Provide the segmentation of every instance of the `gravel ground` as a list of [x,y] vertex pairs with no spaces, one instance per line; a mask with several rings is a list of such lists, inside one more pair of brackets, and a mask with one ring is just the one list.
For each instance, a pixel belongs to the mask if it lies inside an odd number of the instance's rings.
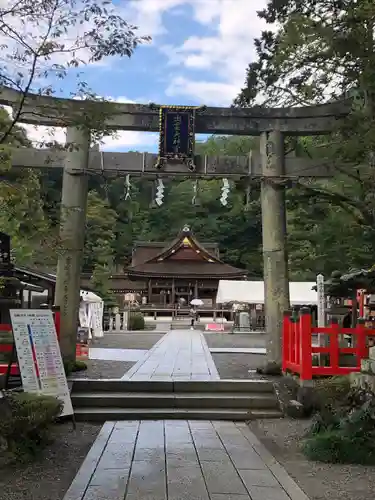
[[84,459],[96,438],[101,426],[87,423],[77,423],[77,430],[72,430],[72,424],[67,422],[56,426],[53,432],[54,442],[48,446],[37,460],[27,465],[0,467],[0,500],[62,500],[66,492],[78,471]]
[[113,348],[126,349],[142,349],[147,350],[152,348],[165,334],[162,334],[142,332],[143,333],[119,333],[111,334],[105,333],[104,337],[96,340],[91,344],[91,347]]
[[122,377],[136,362],[117,361],[99,360],[86,360],[85,362],[87,365],[87,370],[79,372],[76,372],[71,375],[71,378],[106,379],[117,379]]
[[249,373],[250,369],[254,370],[258,367],[262,366],[264,362],[264,355],[244,354],[216,353],[212,353],[212,356],[221,379],[247,379],[255,377],[259,378],[259,374]]
[[374,498],[375,486],[375,466],[371,467],[315,463],[306,459],[300,450],[299,445],[309,425],[309,421],[303,420],[293,420],[285,418],[281,419],[258,420],[248,423],[253,431],[275,457],[285,468],[291,476],[295,479],[311,500],[370,500]]
[[[133,349],[137,349],[150,350],[163,336],[163,334],[147,333],[118,333],[114,334],[105,334],[105,337],[101,338],[90,344],[92,348]],[[103,379],[120,378],[136,363],[131,361],[119,361],[97,360],[87,360],[86,362],[88,369],[84,371],[73,373],[71,378],[84,378]]]
[[[249,369],[255,369],[263,364],[264,356],[244,353],[212,353],[213,358],[219,372],[221,378],[245,379],[254,377],[254,374],[249,373]],[[97,340],[92,344],[92,347],[132,349],[151,349],[163,336],[162,334],[148,333],[116,333],[114,334],[105,334],[105,337]],[[233,347],[238,348],[261,347],[265,344],[263,335],[236,334],[232,335],[227,333],[206,333],[205,336],[209,348],[220,348]],[[121,378],[128,369],[135,363],[129,362],[89,360],[88,365],[88,371],[75,374],[74,377],[93,378]]]
[[265,335],[260,333],[252,334],[239,334],[218,333],[214,332],[210,333],[205,332],[204,334],[207,344],[209,348],[242,348],[261,347],[265,347]]

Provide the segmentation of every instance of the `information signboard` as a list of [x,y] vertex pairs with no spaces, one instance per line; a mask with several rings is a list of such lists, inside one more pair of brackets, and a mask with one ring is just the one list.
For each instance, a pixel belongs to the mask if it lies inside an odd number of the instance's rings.
[[10,313],[14,338],[23,388],[25,392],[37,393],[56,397],[64,403],[63,410],[61,416],[73,415],[73,409],[57,336],[53,316],[51,310],[43,309],[12,309]]

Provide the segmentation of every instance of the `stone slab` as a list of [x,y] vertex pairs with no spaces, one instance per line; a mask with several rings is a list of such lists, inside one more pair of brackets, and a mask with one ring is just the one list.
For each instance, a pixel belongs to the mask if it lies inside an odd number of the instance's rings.
[[249,493],[252,500],[290,500],[290,498],[284,490],[279,488],[265,487],[253,486],[249,488]]
[[96,360],[120,361],[131,362],[136,362],[144,358],[148,351],[147,350],[133,349],[125,349],[105,348],[101,348],[89,347],[89,359]]
[[122,380],[143,381],[155,380],[164,381],[219,380],[219,375],[203,334],[199,331],[195,330],[172,330],[157,342],[149,352],[122,377]]
[[250,490],[252,486],[267,487],[271,487],[278,488],[279,484],[275,477],[269,469],[262,470],[239,470],[240,477],[248,490]]
[[267,351],[265,347],[240,348],[231,348],[227,347],[227,348],[223,347],[225,348],[210,348],[210,353],[223,353],[244,354],[260,354],[265,355]]
[[196,465],[189,465],[173,468],[168,467],[167,482],[168,480],[168,500],[209,500],[209,497],[201,469],[198,464]]
[[233,422],[173,420],[145,420],[147,421],[108,422],[104,426],[67,493],[63,500],[309,500],[285,470],[263,446],[246,424]]
[[114,422],[106,422],[103,426],[100,432],[82,464],[80,469],[64,497],[64,500],[83,500],[83,495],[96,469],[108,441],[114,428],[115,424]]
[[210,500],[251,500],[249,495],[248,494],[244,495],[240,495],[234,494],[236,495],[228,494],[212,494]]
[[166,474],[164,458],[163,456],[163,460],[153,461],[134,461],[132,465],[127,492],[128,495],[138,496],[141,500],[144,495],[148,495],[152,494],[156,498],[164,498],[166,495]]

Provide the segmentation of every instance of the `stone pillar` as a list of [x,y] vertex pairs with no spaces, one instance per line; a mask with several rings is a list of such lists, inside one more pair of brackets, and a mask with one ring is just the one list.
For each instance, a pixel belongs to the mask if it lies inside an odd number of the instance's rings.
[[88,188],[88,179],[85,169],[87,169],[90,143],[90,133],[86,130],[68,126],[67,133],[67,144],[70,145],[67,151],[63,172],[60,224],[60,247],[58,251],[57,279],[55,293],[55,305],[60,306],[61,316],[61,337],[60,345],[64,359],[74,360],[77,335],[78,316],[80,297],[80,280],[83,256]]
[[173,305],[174,307],[175,303],[175,282],[173,277],[172,279],[172,283],[171,298],[171,302]]
[[284,165],[285,161],[284,154],[284,136],[279,130],[267,133],[262,133],[260,142],[262,165],[261,200],[264,273],[265,295],[265,317],[267,337],[267,360],[265,371],[269,373],[281,367],[282,345],[282,324],[284,311],[289,309],[289,294],[288,263],[286,245],[286,220],[285,187],[277,183],[285,172]]
[[121,329],[121,317],[120,313],[116,313],[115,316],[115,331],[120,331]]
[[127,310],[123,312],[123,330],[128,330],[128,325],[129,311]]

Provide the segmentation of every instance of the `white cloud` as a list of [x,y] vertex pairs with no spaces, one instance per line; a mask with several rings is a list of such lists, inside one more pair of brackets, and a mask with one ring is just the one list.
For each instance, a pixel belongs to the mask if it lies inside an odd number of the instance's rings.
[[[192,10],[195,21],[207,28],[210,34],[202,37],[192,36],[185,40],[183,44],[177,47],[171,45],[158,47],[167,55],[171,66],[179,67],[188,71],[192,70],[210,72],[212,82],[207,82],[207,74],[200,80],[183,77],[181,71],[172,78],[165,94],[176,96],[187,96],[200,102],[205,101],[225,105],[231,102],[244,84],[246,68],[255,55],[254,40],[265,26],[264,22],[259,19],[256,13],[266,6],[266,0],[132,0],[132,6],[133,12],[132,21],[144,31],[154,37],[165,33],[165,28],[163,24],[163,15],[167,12],[173,12],[179,7],[190,6]],[[215,94],[211,96],[209,89]]]
[[169,96],[178,96],[183,95],[195,99],[199,99],[200,104],[215,106],[225,106],[230,105],[234,95],[238,92],[238,88],[235,84],[213,81],[196,81],[185,78],[181,76],[176,76],[166,90],[166,94]]
[[[233,100],[244,83],[246,69],[248,65],[255,57],[254,38],[258,36],[265,25],[257,16],[256,12],[266,6],[266,0],[181,0],[181,4],[186,3],[191,5],[195,21],[206,27],[210,34],[202,37],[192,36],[185,40],[182,45],[175,47],[168,45],[160,48],[169,58],[170,65],[188,70],[205,71],[205,75],[202,80],[185,78],[182,80],[181,71],[173,78],[167,91],[167,95],[184,95],[195,98],[200,102],[207,98],[207,89],[212,88],[215,94],[215,103],[225,105]],[[211,76],[213,83],[207,82],[207,71]]]
[[[154,146],[158,140],[157,134],[152,134],[143,132],[131,131],[119,131],[114,135],[104,137],[100,149],[104,151],[114,151],[124,149],[135,149],[140,146]],[[54,128],[39,126],[35,126],[23,124],[22,127],[26,130],[28,137],[32,140],[35,147],[40,147],[47,142],[55,141],[61,144],[66,143],[66,129],[58,127]]]
[[[39,86],[43,88],[49,84],[49,77],[55,77],[65,69],[74,68],[75,64],[71,65],[72,60],[78,62],[80,67],[91,66],[104,66],[112,62],[111,57],[104,58],[99,61],[92,61],[93,52],[99,45],[92,35],[93,30],[102,41],[107,40],[113,32],[110,18],[107,24],[102,21],[111,16],[118,16],[132,25],[139,26],[140,30],[134,30],[134,35],[152,35],[162,33],[162,12],[180,3],[180,0],[162,0],[166,7],[162,9],[157,9],[158,0],[124,0],[116,4],[102,0],[85,1],[81,0],[59,0],[55,2],[34,1],[33,11],[29,12],[30,1],[22,0],[0,0],[0,15],[2,22],[0,26],[0,36],[2,75],[6,83],[15,87],[21,74],[20,88],[24,88],[29,83],[31,74],[32,85],[28,90],[36,91]],[[36,54],[49,46],[46,56]],[[99,10],[95,10],[95,6],[106,10],[106,14],[101,14]],[[53,52],[50,44],[57,44]]]
[[163,15],[167,12],[186,3],[186,0],[132,0],[124,11],[124,18],[138,27],[139,34],[155,37],[166,33],[166,32],[163,22]]

